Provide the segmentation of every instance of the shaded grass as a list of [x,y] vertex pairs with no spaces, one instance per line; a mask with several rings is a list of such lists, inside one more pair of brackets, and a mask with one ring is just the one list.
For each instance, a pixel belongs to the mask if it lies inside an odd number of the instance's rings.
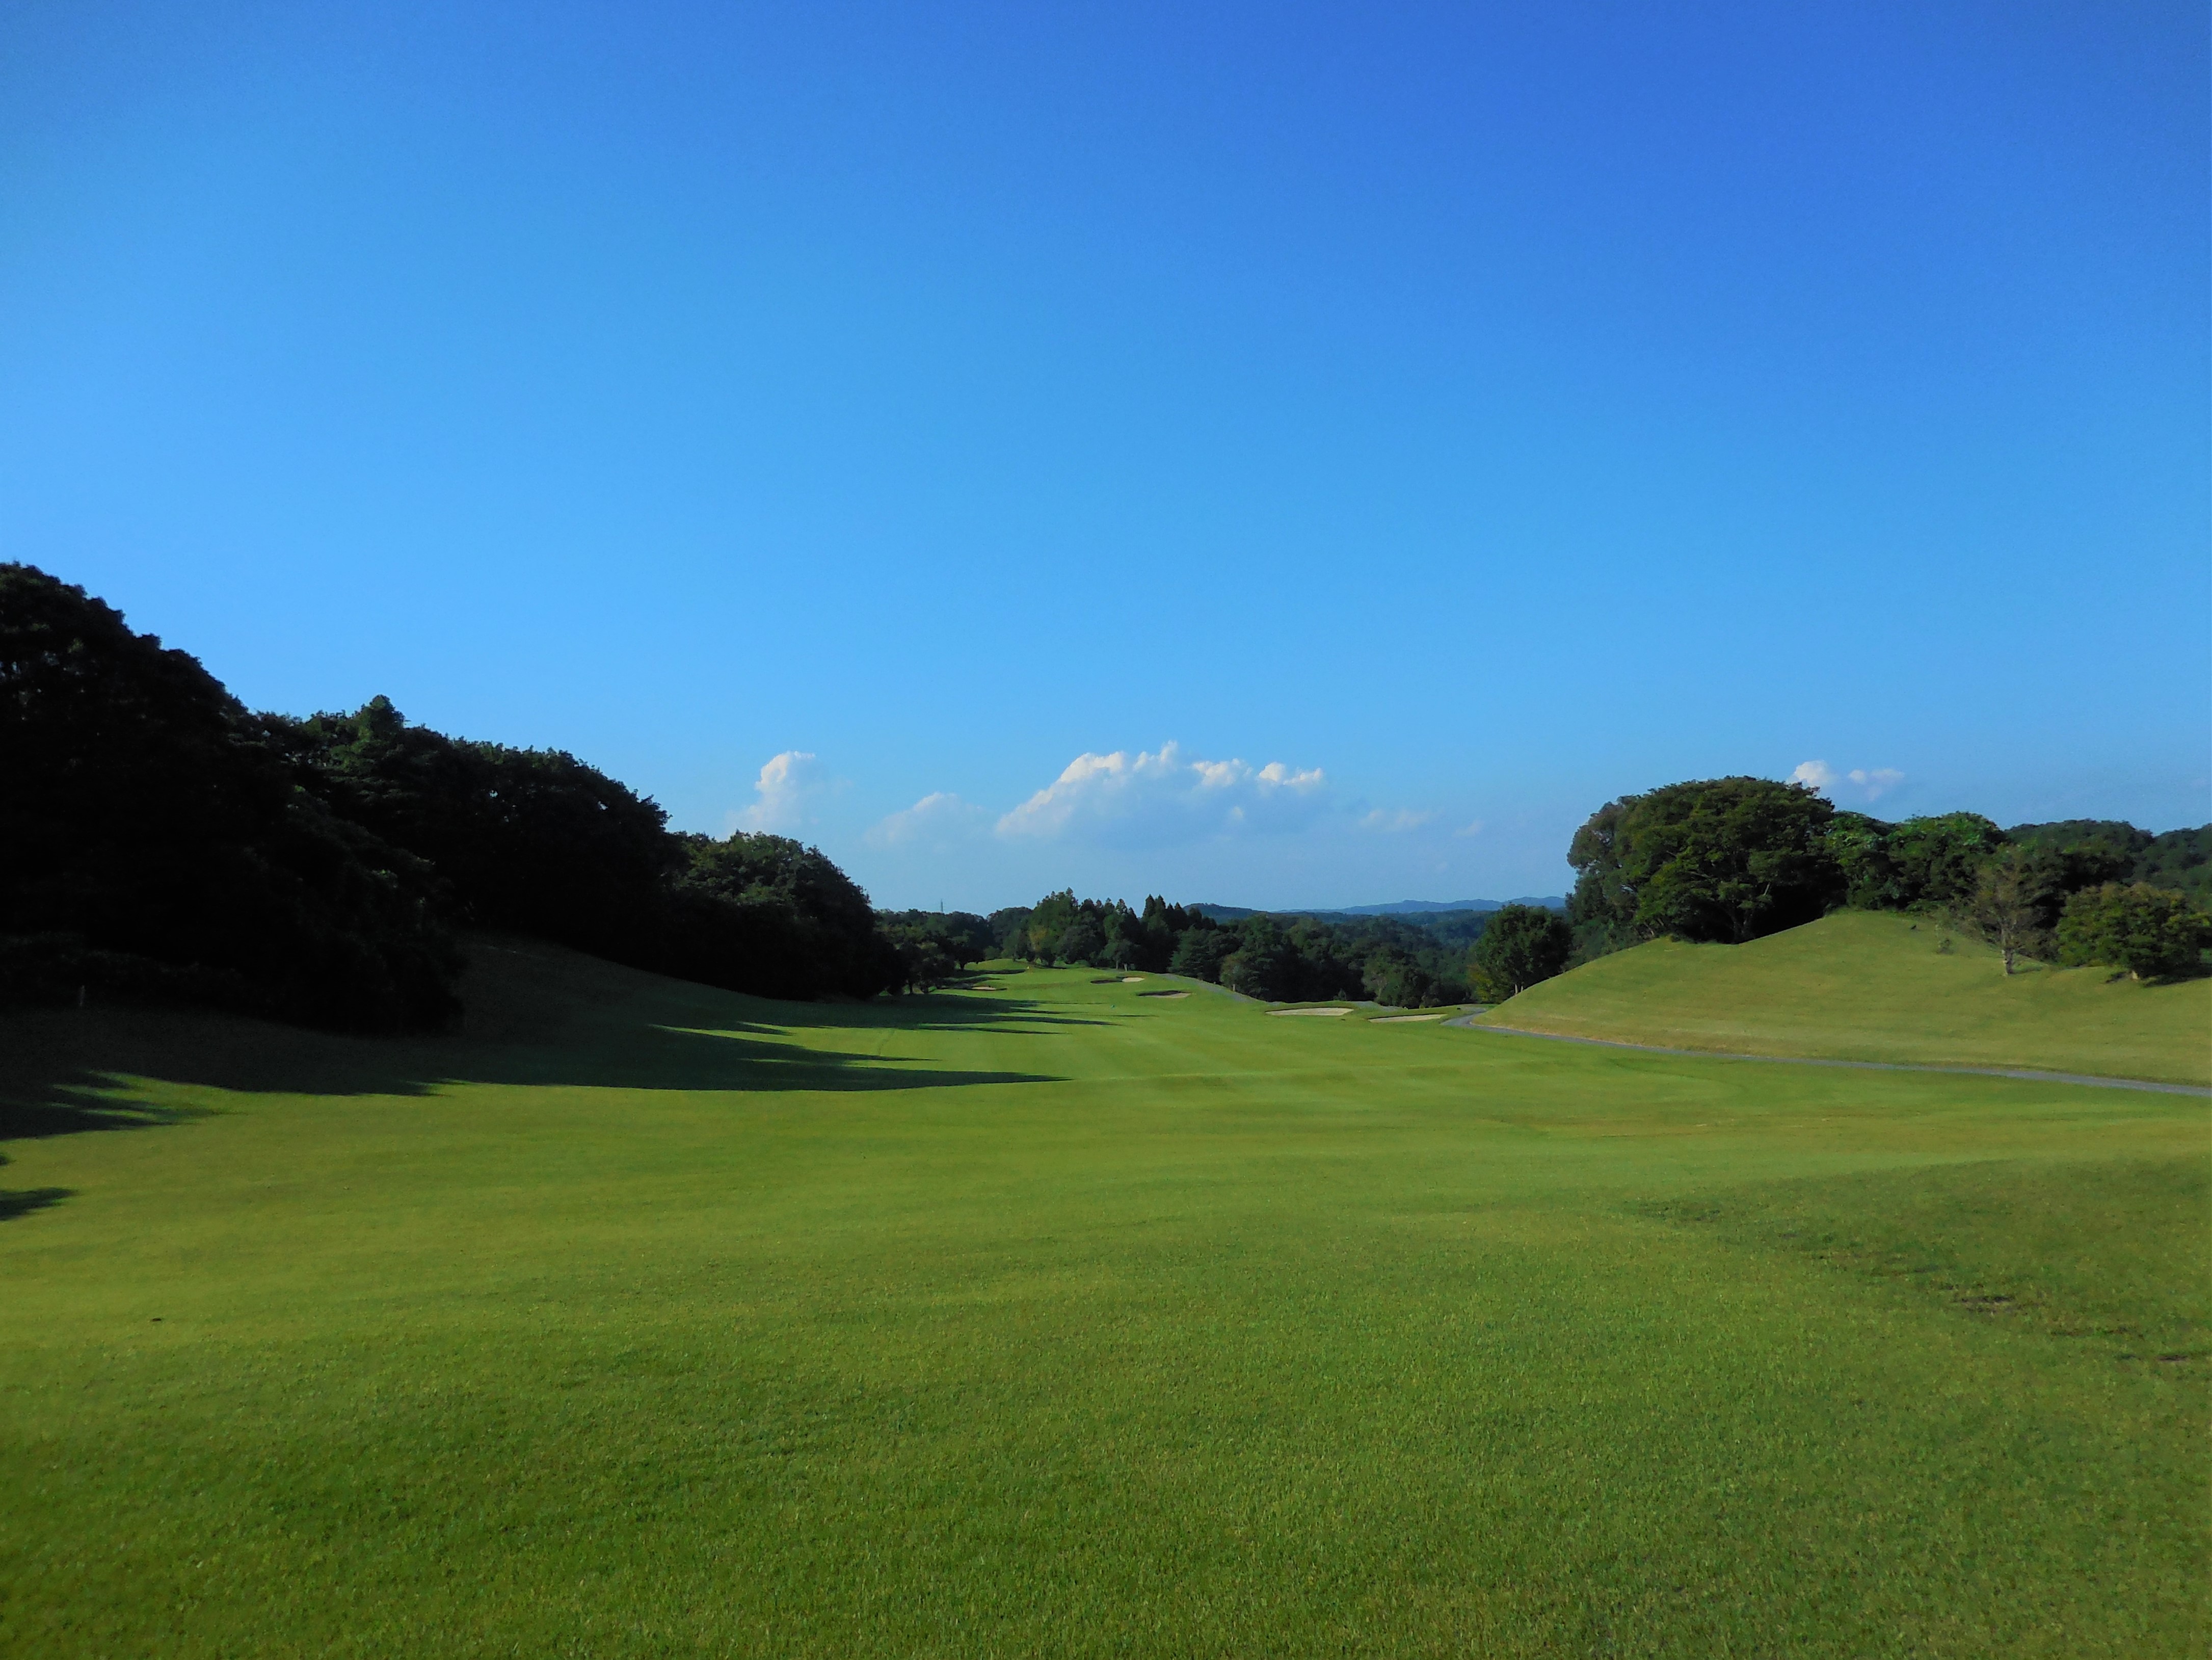
[[1486,1024],[1570,1036],[1716,1051],[1942,1065],[2008,1067],[2203,1085],[2212,1084],[2212,979],[2152,985],[2117,979],[2106,969],[2056,970],[2035,964],[2008,979],[1994,950],[1952,933],[1936,921],[1849,911],[1739,946],[1657,941],[1607,957],[1534,987],[1479,1018]]
[[[1851,1073],[1510,1044],[1436,1027],[1279,1020],[1222,997],[1163,1004],[1081,973],[1023,975],[1020,998],[973,993],[848,1009],[765,1005],[532,952],[516,975],[586,986],[567,1016],[410,1050],[306,1039],[328,1090],[285,1090],[286,1069],[208,1083],[217,1058],[295,1038],[242,1024],[161,1032],[112,1016],[0,1044],[0,1075],[24,1098],[67,1078],[145,1109],[141,1130],[15,1142],[22,1177],[75,1195],[0,1225],[0,1648],[10,1653],[1533,1654],[2182,1654],[2203,1646],[2204,1393],[2197,1367],[2120,1359],[2122,1331],[2202,1327],[2203,1104],[2001,1080]],[[662,1053],[661,1030],[736,1036],[724,1073]],[[752,1087],[818,1065],[823,1078],[931,1077],[914,1087]],[[1950,1286],[2002,1288],[2051,1317],[1973,1313]]]

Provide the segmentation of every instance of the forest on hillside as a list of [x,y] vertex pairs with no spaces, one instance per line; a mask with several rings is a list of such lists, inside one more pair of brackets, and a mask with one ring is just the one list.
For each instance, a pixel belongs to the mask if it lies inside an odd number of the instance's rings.
[[383,697],[350,713],[295,717],[248,711],[191,655],[131,630],[118,611],[33,567],[0,564],[0,999],[49,1001],[92,995],[204,1003],[342,1029],[377,1031],[437,1026],[456,1013],[459,929],[503,930],[550,940],[629,964],[760,995],[867,997],[908,983],[913,965],[855,885],[819,851],[780,836],[738,833],[720,840],[670,830],[660,806],[568,754],[458,739],[410,722]]
[[347,1030],[383,1031],[437,1026],[456,1014],[462,937],[473,929],[527,934],[647,970],[763,996],[860,998],[943,985],[974,963],[999,958],[1195,976],[1270,1001],[1361,998],[1407,1007],[1498,999],[1580,962],[1652,937],[1741,942],[1845,907],[1939,912],[2021,955],[2161,976],[2196,971],[2212,934],[2212,826],[2153,836],[2123,822],[2079,820],[2010,828],[1965,812],[1888,822],[1837,809],[1805,787],[1747,777],[1686,782],[1606,803],[1575,835],[1567,857],[1578,876],[1564,917],[1541,906],[1408,915],[1238,912],[1147,897],[1140,907],[1061,891],[989,915],[882,910],[820,850],[773,834],[674,832],[659,805],[568,753],[457,739],[410,721],[382,696],[353,711],[299,716],[249,711],[192,657],[131,629],[115,609],[33,567],[0,570],[0,1000],[50,1002],[92,996],[204,1003]]
[[2001,947],[2009,972],[2021,957],[2112,967],[2140,976],[2196,973],[2212,936],[2212,825],[2153,835],[2124,823],[2087,819],[2001,827],[1981,815],[1961,812],[1887,822],[1836,807],[1807,787],[1749,776],[1679,783],[1606,803],[1575,835],[1568,857],[1578,877],[1567,908],[1577,962],[1658,937],[1735,944],[1794,927],[1841,908],[1936,914]]

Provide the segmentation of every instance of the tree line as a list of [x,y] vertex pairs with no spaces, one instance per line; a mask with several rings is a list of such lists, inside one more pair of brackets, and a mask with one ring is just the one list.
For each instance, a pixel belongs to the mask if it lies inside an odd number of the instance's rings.
[[1606,803],[1576,832],[1568,856],[1577,879],[1567,906],[1573,961],[1584,961],[1658,936],[1736,944],[1807,922],[1840,908],[1940,914],[2000,947],[2008,973],[2026,956],[2074,965],[2104,964],[2142,978],[2196,972],[2212,933],[2203,904],[2212,895],[2212,825],[2153,836],[2124,822],[2081,820],[2002,828],[1979,814],[1956,812],[1888,822],[1837,808],[1805,786],[1747,776],[1680,783]]
[[671,831],[659,806],[567,753],[458,739],[410,722],[381,696],[354,712],[297,718],[249,711],[192,657],[131,629],[118,611],[34,567],[0,565],[0,998],[55,1000],[84,992],[198,1001],[341,1029],[375,1031],[436,1026],[458,1012],[456,928],[488,928],[532,935],[643,968],[763,996],[871,996],[927,976],[914,943],[880,925],[865,894],[821,852],[782,836],[739,833],[720,839]]
[[1332,917],[1260,912],[1220,918],[1200,908],[1148,896],[1140,911],[1121,900],[1079,899],[1065,889],[1030,907],[1005,909],[981,921],[995,940],[997,956],[1047,964],[1064,964],[1125,971],[1177,974],[1211,982],[1267,1001],[1366,999],[1397,1006],[1435,1006],[1466,1001],[1468,996],[1467,941],[1483,933],[1487,918],[1450,913],[1427,923],[1392,916]]

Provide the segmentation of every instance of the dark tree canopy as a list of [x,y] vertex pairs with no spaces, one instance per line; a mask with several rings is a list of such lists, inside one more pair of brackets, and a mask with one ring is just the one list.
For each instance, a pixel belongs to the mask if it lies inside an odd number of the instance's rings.
[[1500,1002],[1564,970],[1574,948],[1574,934],[1566,921],[1548,909],[1510,903],[1493,914],[1471,952],[1471,979],[1475,996],[1486,1002]]
[[376,1031],[439,1022],[453,1011],[453,950],[432,914],[430,870],[362,825],[338,816],[301,785],[258,725],[192,657],[131,630],[114,609],[30,566],[0,565],[0,933],[9,936],[6,976],[14,995],[67,995],[70,982],[192,998],[340,1027]]
[[1578,927],[1608,946],[1668,934],[1686,939],[1739,942],[1817,918],[1842,893],[1838,871],[1823,841],[1834,809],[1805,787],[1746,776],[1674,785],[1607,804],[1577,834],[1569,855],[1579,876],[1569,913]]
[[333,811],[427,860],[436,869],[454,920],[465,925],[518,931],[617,958],[638,955],[663,880],[685,866],[680,840],[668,836],[660,807],[567,753],[454,739],[408,721],[381,696],[350,714],[319,714],[301,722],[263,716],[271,735],[302,767]]
[[2071,964],[2109,965],[2139,979],[2188,974],[2197,970],[2204,949],[2212,944],[2212,919],[2195,909],[2182,894],[2140,884],[2124,885],[2112,882],[2075,894],[2068,901],[2057,933],[2061,961]]
[[0,568],[0,996],[68,996],[80,985],[155,997],[189,997],[319,1024],[373,1031],[438,1023],[452,1015],[459,962],[447,925],[527,933],[640,966],[769,996],[867,995],[913,980],[915,965],[879,926],[865,895],[817,850],[776,837],[672,836],[658,806],[567,753],[459,740],[410,723],[383,697],[349,714],[250,715],[194,659],[131,631],[113,609],[27,565]]

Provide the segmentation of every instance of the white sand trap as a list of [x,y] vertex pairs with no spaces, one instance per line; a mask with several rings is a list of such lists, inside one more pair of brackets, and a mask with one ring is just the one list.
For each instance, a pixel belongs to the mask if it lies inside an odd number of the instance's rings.
[[1157,991],[1139,994],[1143,997],[1171,1000],[1178,1000],[1188,998],[1191,994],[1182,991]]
[[1315,1007],[1311,1008],[1281,1009],[1269,1011],[1270,1015],[1282,1017],[1303,1016],[1307,1017],[1342,1017],[1352,1012],[1348,1007]]
[[1396,1024],[1437,1021],[1445,1018],[1445,1012],[1409,1014],[1375,1018],[1370,1024]]
[[1121,983],[1127,984],[1142,982],[1146,976],[1129,976],[1122,977]]

